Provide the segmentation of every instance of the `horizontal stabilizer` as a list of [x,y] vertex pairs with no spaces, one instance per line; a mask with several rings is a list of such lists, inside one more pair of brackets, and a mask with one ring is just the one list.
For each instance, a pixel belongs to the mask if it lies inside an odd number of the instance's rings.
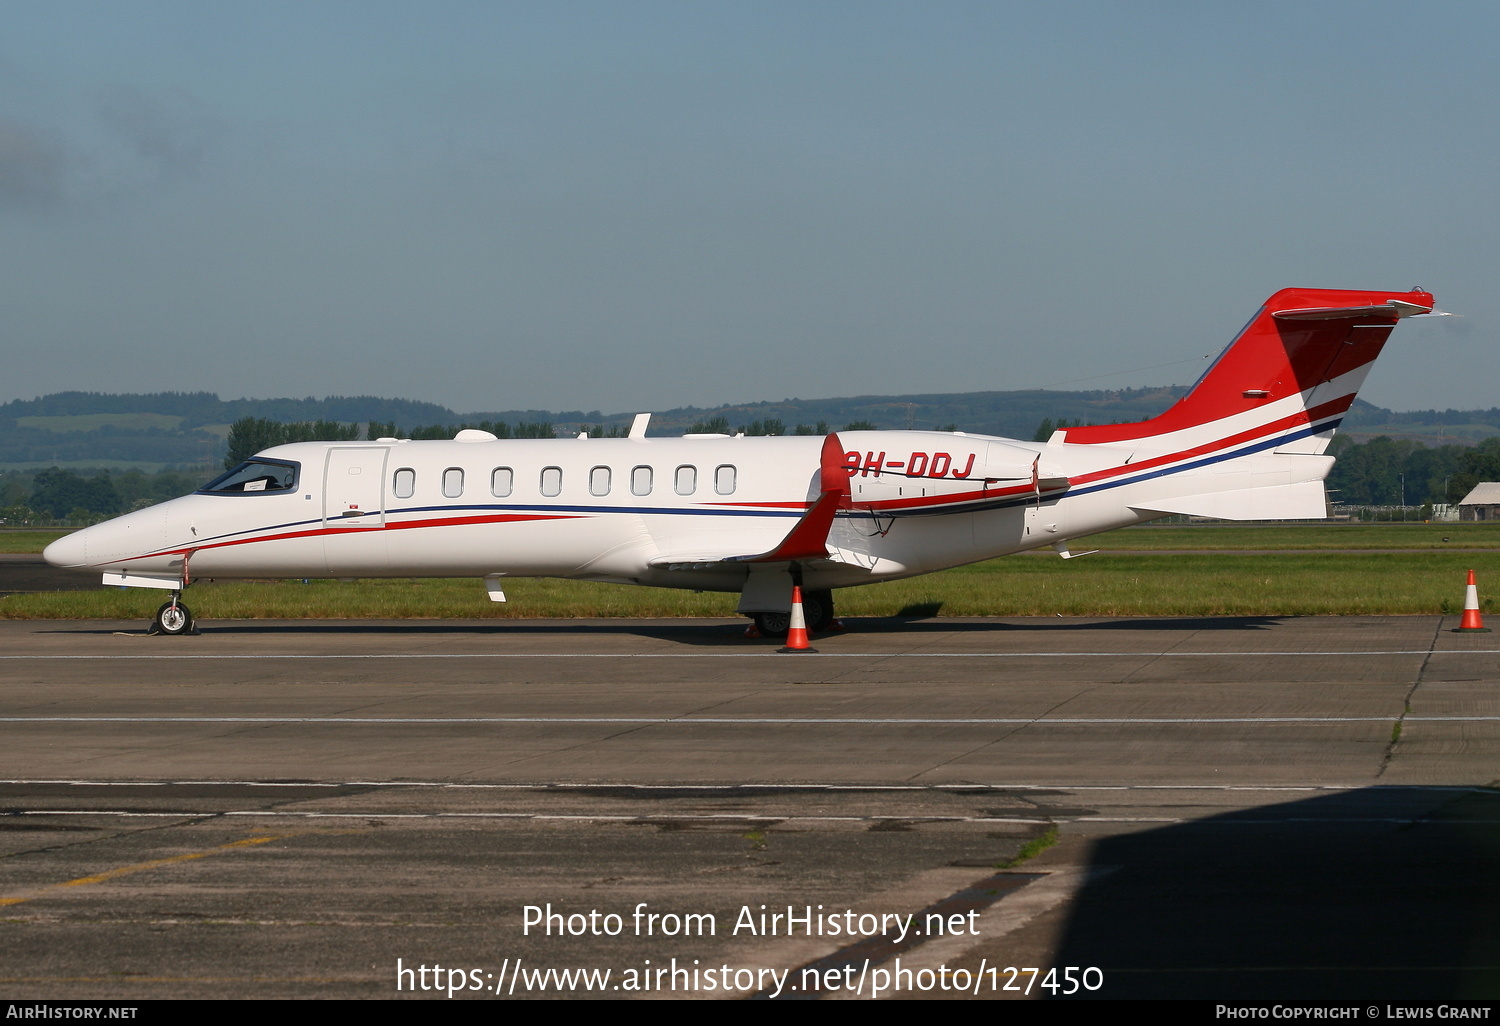
[[1131,509],[1142,513],[1177,514],[1227,520],[1324,519],[1327,514],[1326,494],[1321,480],[1297,483],[1166,498],[1148,503],[1131,504]]
[[1427,314],[1433,311],[1431,307],[1393,299],[1383,304],[1358,306],[1291,309],[1272,312],[1272,316],[1279,320],[1320,320],[1353,319],[1368,317],[1393,317],[1400,318]]

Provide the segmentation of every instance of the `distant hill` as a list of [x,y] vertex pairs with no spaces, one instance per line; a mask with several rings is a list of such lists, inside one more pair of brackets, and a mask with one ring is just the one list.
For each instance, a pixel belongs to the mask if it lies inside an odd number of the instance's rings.
[[1396,412],[1357,399],[1340,429],[1360,442],[1381,435],[1411,439],[1429,447],[1447,444],[1474,445],[1483,440],[1500,434],[1500,407],[1484,410],[1428,410]]
[[[222,458],[228,424],[248,416],[283,422],[319,420],[395,423],[400,430],[483,421],[552,423],[560,434],[593,426],[628,426],[635,412],[508,410],[462,414],[435,403],[367,396],[223,400],[209,392],[126,394],[66,392],[0,404],[0,466],[95,465],[213,466]],[[944,428],[1030,439],[1043,419],[1096,423],[1139,421],[1158,414],[1187,391],[1182,385],[1107,391],[1063,391],[1035,390],[798,399],[654,411],[650,434],[680,434],[695,423],[723,416],[732,429],[770,420],[781,420],[786,432],[823,422],[835,429],[857,421],[883,428]],[[1471,444],[1500,433],[1500,409],[1395,412],[1357,400],[1343,428],[1360,440],[1386,433],[1431,445],[1451,443]]]
[[363,396],[347,397],[221,400],[216,394],[176,392],[125,394],[66,392],[0,404],[0,465],[100,464],[121,465],[188,466],[215,465],[222,458],[228,425],[241,417],[253,416],[286,422],[323,419],[345,421],[391,420],[440,423],[457,419],[453,411],[437,404]]
[[[368,396],[222,400],[213,393],[170,392],[141,394],[66,392],[0,405],[0,466],[96,463],[118,465],[196,466],[216,463],[223,455],[227,425],[247,415],[282,422],[322,420],[395,423],[399,430],[485,421],[553,423],[561,433],[592,426],[628,426],[635,412],[507,410],[461,414],[439,404]],[[696,422],[723,416],[734,429],[756,421],[781,420],[787,432],[824,422],[836,429],[860,420],[884,428],[953,428],[1029,439],[1044,418],[1101,423],[1144,419],[1158,413],[1183,392],[1178,386],[1091,392],[1024,391],[855,397],[680,408],[653,413],[651,435],[681,434]]]
[[180,426],[187,429],[230,422],[248,416],[287,422],[320,419],[345,421],[412,421],[437,422],[456,416],[451,409],[432,403],[367,396],[314,398],[248,399],[223,400],[210,392],[170,392],[135,394],[113,394],[89,392],[62,392],[30,400],[16,400],[0,405],[0,423],[20,418],[86,416],[105,414],[150,413],[180,418]]
[[[866,421],[881,429],[933,429],[954,425],[958,430],[1030,438],[1042,420],[1064,418],[1102,423],[1142,420],[1161,412],[1186,390],[1177,386],[1106,391],[1068,392],[1041,390],[848,397],[810,400],[794,399],[712,407],[683,407],[653,412],[650,434],[679,434],[695,423],[723,416],[733,428],[771,419],[781,420],[789,433],[799,424],[813,426],[822,420],[835,429],[856,421]],[[502,411],[468,415],[465,420],[546,421],[562,426],[629,424],[635,413]]]

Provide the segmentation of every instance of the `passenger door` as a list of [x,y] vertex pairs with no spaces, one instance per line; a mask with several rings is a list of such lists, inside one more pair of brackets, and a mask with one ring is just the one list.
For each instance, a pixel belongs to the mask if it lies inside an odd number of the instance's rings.
[[339,447],[329,449],[324,477],[324,495],[323,516],[325,528],[381,528],[385,525],[384,492],[385,467],[388,451],[387,446]]

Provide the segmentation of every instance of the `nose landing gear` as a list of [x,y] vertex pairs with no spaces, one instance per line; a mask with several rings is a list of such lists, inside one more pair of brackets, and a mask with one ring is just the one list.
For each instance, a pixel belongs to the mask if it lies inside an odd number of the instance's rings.
[[174,593],[173,598],[161,606],[157,611],[151,625],[148,629],[148,634],[156,634],[172,636],[192,635],[198,634],[192,614],[188,607],[180,601],[178,595]]

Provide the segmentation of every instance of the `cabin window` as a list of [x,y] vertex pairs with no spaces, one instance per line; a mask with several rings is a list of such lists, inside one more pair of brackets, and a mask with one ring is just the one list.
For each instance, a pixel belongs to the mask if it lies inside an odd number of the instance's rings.
[[395,497],[405,499],[413,496],[415,488],[415,471],[411,468],[401,468],[395,471],[393,485],[393,490]]
[[242,463],[197,490],[201,493],[223,494],[286,493],[296,489],[299,463],[254,459]]
[[717,494],[724,495],[734,494],[736,486],[736,467],[732,465],[721,465],[716,468],[715,475],[715,489]]
[[541,495],[549,497],[554,497],[560,494],[562,487],[562,471],[558,466],[544,467],[541,472],[540,485]]
[[508,467],[499,467],[492,470],[491,490],[494,497],[506,497],[512,494],[514,483],[514,476],[513,469]]
[[684,465],[677,468],[675,474],[675,490],[678,495],[692,495],[696,489],[696,466]]
[[651,466],[638,466],[632,469],[631,480],[631,492],[637,496],[645,496],[651,494],[653,473]]
[[605,496],[609,494],[611,487],[611,468],[604,466],[593,467],[590,473],[590,493],[594,496]]
[[443,495],[448,498],[456,498],[462,496],[464,488],[464,471],[460,468],[449,468],[444,471],[442,479],[442,487]]

